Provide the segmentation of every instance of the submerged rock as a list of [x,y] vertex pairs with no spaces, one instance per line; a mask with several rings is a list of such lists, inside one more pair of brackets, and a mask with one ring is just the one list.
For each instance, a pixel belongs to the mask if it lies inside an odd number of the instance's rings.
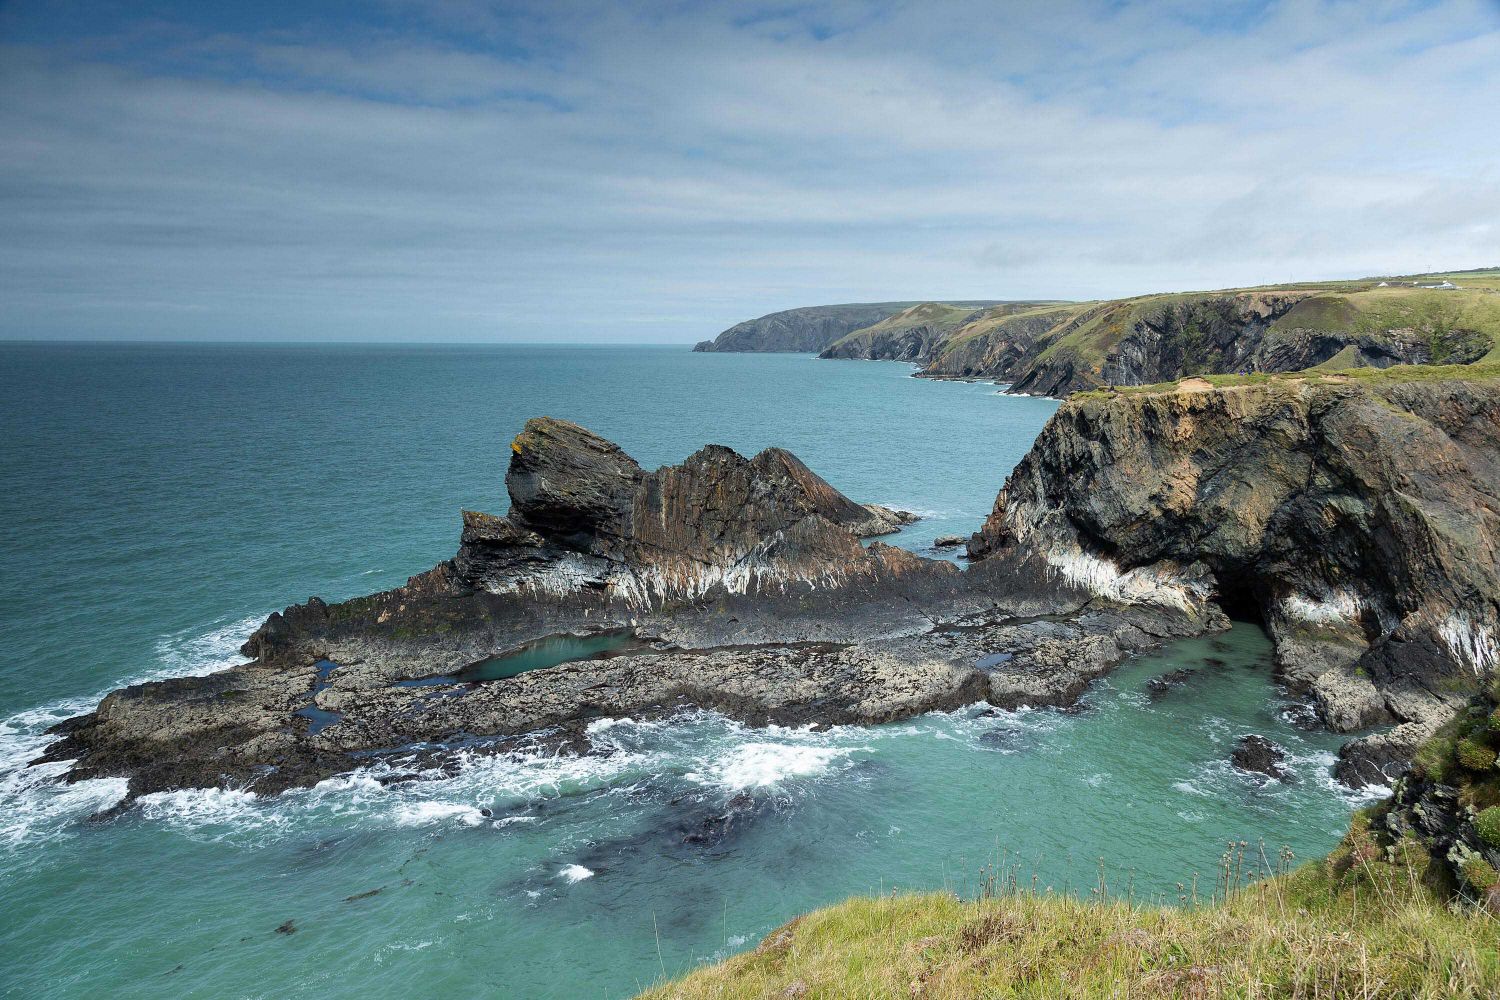
[[1231,756],[1231,761],[1237,769],[1266,775],[1283,782],[1289,781],[1291,775],[1281,766],[1286,760],[1288,755],[1281,747],[1261,736],[1252,734],[1241,738]]
[[1150,679],[1147,683],[1148,695],[1154,700],[1162,697],[1172,690],[1185,684],[1197,671],[1185,668],[1166,673]]

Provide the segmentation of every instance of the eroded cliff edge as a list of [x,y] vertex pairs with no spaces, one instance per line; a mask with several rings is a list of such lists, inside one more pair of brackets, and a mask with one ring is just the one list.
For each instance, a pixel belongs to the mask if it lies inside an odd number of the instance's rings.
[[1276,644],[1279,674],[1291,686],[1311,692],[1326,723],[1343,732],[1392,721],[1395,728],[1350,742],[1341,757],[1339,776],[1352,783],[1385,783],[1495,670],[1500,656],[1500,378],[1456,367],[1399,369],[1364,378],[1311,374],[1216,387],[1201,379],[1147,390],[1082,393],[1066,401],[1010,477],[985,525],[969,543],[970,555],[999,575],[1081,588],[1099,598],[1181,607],[1212,593],[1219,602],[1262,615]]

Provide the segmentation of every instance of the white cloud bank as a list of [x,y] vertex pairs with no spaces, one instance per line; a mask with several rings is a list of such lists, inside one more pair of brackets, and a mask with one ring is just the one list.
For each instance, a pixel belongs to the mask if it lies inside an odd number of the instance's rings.
[[20,3],[0,17],[0,337],[161,337],[261,339],[693,341],[750,316],[799,304],[924,297],[1080,297],[1500,262],[1500,3],[1093,4],[805,4],[790,14],[739,3],[670,6],[415,4],[397,20],[234,29],[164,18],[49,38],[35,31],[37,4]]

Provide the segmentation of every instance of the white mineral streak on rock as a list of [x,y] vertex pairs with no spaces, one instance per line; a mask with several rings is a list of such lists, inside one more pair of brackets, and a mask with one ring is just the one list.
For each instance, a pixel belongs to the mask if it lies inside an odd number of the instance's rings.
[[[559,597],[602,589],[633,607],[645,607],[669,601],[697,600],[717,588],[736,595],[773,591],[785,593],[797,586],[811,590],[837,588],[847,583],[851,574],[845,568],[825,567],[816,572],[798,571],[767,557],[763,551],[753,551],[727,567],[684,560],[639,567],[608,563],[576,555],[562,558],[506,580],[490,581],[486,587],[491,593]],[[781,538],[779,533],[767,542],[765,548],[776,544]]]
[[1047,564],[1069,583],[1095,596],[1126,604],[1150,604],[1192,613],[1208,596],[1201,585],[1181,578],[1159,565],[1147,566],[1124,571],[1110,559],[1086,552],[1075,543],[1050,542],[1038,529],[1053,514],[1064,520],[1061,510],[1039,514],[1033,504],[1018,502],[1007,506],[1007,519],[1019,540],[1026,541],[1034,536],[1045,545],[1043,552]]
[[1453,656],[1473,669],[1476,674],[1481,676],[1496,669],[1500,664],[1500,631],[1494,622],[1476,618],[1465,611],[1455,611],[1448,614],[1439,625],[1438,631]]
[[1331,591],[1319,597],[1300,594],[1293,594],[1280,600],[1280,610],[1287,619],[1315,625],[1341,625],[1353,623],[1363,610],[1365,603],[1359,596],[1347,591]]

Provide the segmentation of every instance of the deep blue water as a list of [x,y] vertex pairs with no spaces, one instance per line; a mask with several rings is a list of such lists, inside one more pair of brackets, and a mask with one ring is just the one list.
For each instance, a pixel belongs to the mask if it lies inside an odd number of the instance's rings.
[[[267,613],[315,594],[334,600],[395,585],[453,553],[463,507],[503,513],[507,444],[529,415],[571,418],[617,441],[647,467],[679,460],[708,441],[745,451],[784,445],[853,499],[916,509],[928,518],[893,540],[923,550],[937,534],[972,532],[1056,403],[1000,396],[991,385],[916,381],[902,364],[821,362],[804,356],[693,354],[682,348],[7,345],[0,345],[0,921],[0,991],[13,996],[219,997],[624,996],[661,975],[745,946],[800,910],[880,887],[963,886],[1002,845],[1061,888],[1091,883],[1101,855],[1150,898],[1193,870],[1210,871],[1226,837],[1291,844],[1303,857],[1329,848],[1352,803],[1326,776],[1333,738],[1294,729],[1270,680],[1265,638],[1250,626],[1132,662],[1093,693],[1083,714],[952,712],[876,729],[748,730],[706,713],[668,722],[596,724],[595,739],[617,749],[603,759],[482,758],[448,779],[385,787],[362,773],[269,801],[238,791],[162,794],[117,822],[92,827],[82,820],[120,795],[119,782],[56,783],[56,768],[21,768],[43,743],[40,731],[125,681],[207,670],[232,661],[235,647]],[[1300,783],[1268,788],[1224,766],[1233,738],[1253,730],[1291,748]],[[747,791],[754,807],[724,843],[699,849],[682,833]],[[1142,693],[1150,676],[1182,666],[1199,669],[1192,684],[1157,702]]]

